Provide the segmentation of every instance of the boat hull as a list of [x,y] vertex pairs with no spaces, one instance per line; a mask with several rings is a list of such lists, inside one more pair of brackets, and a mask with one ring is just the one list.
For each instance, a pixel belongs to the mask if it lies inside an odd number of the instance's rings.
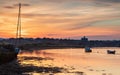
[[114,51],[108,50],[107,49],[107,54],[115,54],[115,49]]
[[4,53],[0,53],[0,64],[2,64],[10,62],[16,59],[17,59],[17,53],[13,52],[6,52]]
[[91,48],[89,47],[85,47],[85,52],[89,52],[87,53],[92,52]]
[[85,50],[85,52],[92,52],[92,50]]

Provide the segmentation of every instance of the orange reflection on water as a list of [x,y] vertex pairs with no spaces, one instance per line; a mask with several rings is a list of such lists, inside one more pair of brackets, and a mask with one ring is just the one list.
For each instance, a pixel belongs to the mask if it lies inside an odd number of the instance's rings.
[[[29,60],[25,60],[20,63],[25,64],[31,64],[37,66],[55,66],[64,67],[68,69],[72,72],[77,71],[85,72],[86,74],[87,75],[105,75],[103,74],[110,75],[108,74],[113,75],[120,75],[120,62],[119,64],[120,60],[120,54],[119,56],[120,51],[120,48],[115,48],[115,49],[117,52],[118,53],[114,55],[110,55],[106,53],[106,50],[109,48],[93,48],[93,52],[91,53],[86,53],[85,54],[84,49],[55,49],[41,50],[30,52],[23,52],[18,55],[21,57],[25,56],[30,57],[39,57],[48,58],[52,58],[55,60],[41,60],[43,61],[35,59]],[[60,74],[63,75],[65,74]],[[74,73],[73,75],[75,75]]]
[[[23,65],[27,65],[40,66],[50,66],[52,61],[54,60],[48,56],[53,54],[51,53],[47,53],[43,51],[36,51],[28,52],[30,51],[25,51],[20,53],[19,52],[18,59],[22,61],[20,63]],[[28,59],[25,59],[26,58]]]

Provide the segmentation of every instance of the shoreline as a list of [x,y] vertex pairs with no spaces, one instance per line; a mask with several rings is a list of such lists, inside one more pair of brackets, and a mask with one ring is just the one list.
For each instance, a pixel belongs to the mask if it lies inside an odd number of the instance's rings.
[[[40,50],[53,49],[70,49],[75,48],[73,49],[78,48],[86,48],[84,47],[72,46],[45,46],[37,47],[33,46],[35,47],[27,47],[21,48],[20,46],[21,49],[27,51]],[[120,48],[120,47],[90,47],[93,48]]]

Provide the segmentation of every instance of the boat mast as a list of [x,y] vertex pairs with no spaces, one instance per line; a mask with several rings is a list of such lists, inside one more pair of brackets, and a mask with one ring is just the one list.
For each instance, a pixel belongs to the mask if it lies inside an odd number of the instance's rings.
[[19,9],[18,18],[17,25],[16,38],[16,46],[18,46],[18,42],[21,42],[19,41],[21,37],[21,3],[19,3]]

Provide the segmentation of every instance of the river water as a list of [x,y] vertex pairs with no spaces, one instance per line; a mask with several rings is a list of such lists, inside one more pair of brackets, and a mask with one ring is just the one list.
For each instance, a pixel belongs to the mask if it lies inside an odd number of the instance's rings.
[[[28,52],[24,51],[18,55],[18,58],[20,65],[25,66],[30,66],[28,65],[35,66],[40,67],[40,66],[49,68],[50,67],[54,67],[63,68],[60,72],[57,70],[59,72],[53,72],[53,70],[47,71],[39,72],[34,70],[29,72],[30,71],[25,72],[25,74],[36,75],[120,75],[120,48],[116,47],[101,47],[99,48],[92,48],[92,53],[85,53],[83,48],[59,49],[53,49],[39,50],[35,50],[31,52]],[[116,50],[116,54],[107,54],[107,50],[109,49],[112,50]],[[44,58],[43,60],[39,60],[40,57]],[[27,57],[29,57],[29,59],[24,59]],[[53,69],[55,68],[51,68],[49,69]]]

